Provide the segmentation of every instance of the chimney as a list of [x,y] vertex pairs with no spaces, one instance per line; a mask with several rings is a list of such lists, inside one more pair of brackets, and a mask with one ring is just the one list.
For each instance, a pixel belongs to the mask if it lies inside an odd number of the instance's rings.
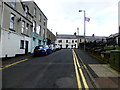
[[95,37],[95,34],[92,34],[92,37]]
[[79,37],[79,28],[77,28],[77,33]]
[[74,34],[76,37],[76,32]]
[[57,31],[56,33],[56,37],[58,35]]

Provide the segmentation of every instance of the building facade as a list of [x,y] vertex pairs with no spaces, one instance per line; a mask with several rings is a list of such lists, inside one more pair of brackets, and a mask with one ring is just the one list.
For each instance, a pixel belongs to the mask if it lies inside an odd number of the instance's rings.
[[105,40],[105,37],[103,36],[85,36],[85,39],[84,36],[80,35],[74,35],[60,34],[56,34],[56,43],[55,41],[56,45],[62,46],[60,47],[65,48],[77,48],[85,46],[84,45],[84,40],[86,43],[85,42],[86,46],[88,45],[89,47],[89,43],[97,42],[96,43],[103,41],[104,38]]
[[1,39],[2,47],[1,45],[2,49],[1,48],[2,52],[2,55],[0,57],[12,57],[18,54],[26,54],[30,52],[31,52],[31,38],[32,22],[31,18],[33,17],[29,16],[28,17],[30,18],[26,18],[24,15],[24,11],[22,3],[18,0],[17,0],[13,2],[2,2],[2,6],[1,13],[2,11],[1,15],[2,13],[1,17],[2,15],[1,22]]
[[48,19],[47,18],[37,5],[34,1],[27,1],[23,2],[24,7],[26,7],[25,11],[26,9],[26,13],[30,13],[30,14],[32,17],[32,21],[33,25],[32,32],[31,47],[31,48],[32,53],[35,47],[36,46],[41,44],[45,44],[43,45],[47,44],[47,38],[46,40],[47,34],[47,21]]
[[47,29],[47,18],[34,1],[31,1],[21,2],[21,0],[15,0],[11,2],[7,1],[9,2],[0,1],[0,52],[0,57],[13,57],[17,55],[22,54],[33,53],[33,48],[34,50],[35,46],[40,45],[47,44],[47,39],[49,35],[46,34],[48,34]]
[[1,26],[2,18],[2,14],[3,10],[2,12],[3,4],[1,0],[0,2],[0,56],[2,56],[2,48],[1,35]]
[[120,0],[118,3],[118,46],[120,46]]
[[78,48],[78,40],[75,35],[71,35],[61,34],[57,34],[56,39],[56,43],[55,41],[56,45],[57,45],[61,47],[62,48]]
[[47,31],[47,36],[46,34],[47,41],[47,45],[54,44],[55,44],[56,37],[48,28]]
[[118,46],[119,45],[118,40],[118,38],[119,34],[117,32],[116,34],[112,34],[108,37],[106,38],[107,42],[107,46]]

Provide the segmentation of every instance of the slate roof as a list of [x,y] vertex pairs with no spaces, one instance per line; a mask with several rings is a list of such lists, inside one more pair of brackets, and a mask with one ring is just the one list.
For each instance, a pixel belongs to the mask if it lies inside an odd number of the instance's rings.
[[76,39],[76,36],[75,35],[63,34],[59,34],[55,37],[63,39]]
[[[74,36],[76,35],[64,34],[59,34],[55,37],[63,39],[72,39],[83,38],[85,37],[80,35],[78,36],[79,35]],[[106,37],[104,36],[93,36],[95,37],[89,36],[85,36],[86,38],[93,39],[101,39]]]
[[106,37],[104,36],[93,36],[95,37],[91,36],[86,36],[86,38],[93,39],[102,39]]

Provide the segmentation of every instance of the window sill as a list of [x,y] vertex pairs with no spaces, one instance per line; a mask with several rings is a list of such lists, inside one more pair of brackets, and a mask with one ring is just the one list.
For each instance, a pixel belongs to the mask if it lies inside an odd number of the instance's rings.
[[8,29],[15,32],[15,30],[10,28]]
[[29,35],[22,33],[21,34],[26,36],[29,37]]
[[23,49],[25,48],[21,48],[19,49]]

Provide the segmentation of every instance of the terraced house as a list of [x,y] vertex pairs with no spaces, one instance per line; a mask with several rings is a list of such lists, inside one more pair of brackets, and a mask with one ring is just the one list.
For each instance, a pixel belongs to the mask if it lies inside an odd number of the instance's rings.
[[46,35],[47,41],[47,45],[54,44],[55,44],[56,36],[52,33],[53,32],[48,29],[47,30],[47,37]]
[[1,35],[2,51],[2,56],[0,57],[10,57],[14,56],[18,54],[24,54],[32,51],[30,50],[31,44],[31,39],[32,23],[32,18],[29,14],[28,17],[30,18],[26,18],[24,14],[25,13],[23,5],[19,0],[17,0],[13,2],[4,2],[3,0],[2,4],[1,15],[2,16],[1,21]]
[[120,47],[120,0],[118,3],[118,44]]
[[78,48],[78,40],[76,36],[77,35],[73,35],[63,34],[57,34],[56,37],[57,38],[56,41],[56,45],[60,46],[62,48]]
[[0,21],[0,27],[1,31],[0,35],[1,39],[0,44],[0,48],[2,52],[1,51],[0,57],[12,57],[17,55],[22,54],[32,53],[35,46],[39,45],[40,44],[46,44],[47,42],[46,36],[47,28],[47,18],[34,1],[26,2],[21,2],[21,0],[15,0],[11,2],[11,0],[10,1],[8,0],[8,2],[0,1],[0,12],[1,16]]
[[34,1],[25,1],[24,3],[23,1],[24,8],[25,6],[26,16],[29,12],[32,16],[32,21],[33,25],[32,32],[32,40],[31,51],[33,52],[34,47],[40,44],[47,44],[47,38],[46,40],[47,34],[46,36],[47,32],[47,18],[37,5]]

